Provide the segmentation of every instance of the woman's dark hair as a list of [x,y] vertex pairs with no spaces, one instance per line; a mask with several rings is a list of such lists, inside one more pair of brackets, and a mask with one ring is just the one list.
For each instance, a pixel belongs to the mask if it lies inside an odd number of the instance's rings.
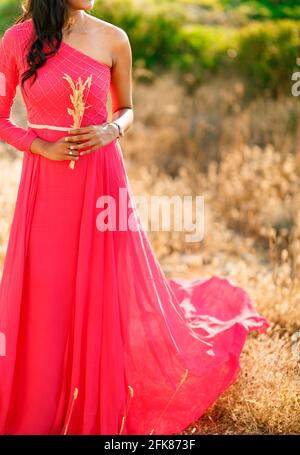
[[[62,39],[62,30],[68,18],[68,4],[67,0],[28,0],[23,3],[23,13],[16,21],[17,24],[25,21],[28,19],[32,19],[36,35],[36,39],[32,43],[28,54],[26,58],[28,66],[28,69],[23,73],[21,86],[23,86],[25,81],[33,76],[33,83],[37,77],[37,70],[45,64],[47,57],[56,53],[60,46]],[[50,51],[45,53],[44,47],[45,43],[49,47]]]

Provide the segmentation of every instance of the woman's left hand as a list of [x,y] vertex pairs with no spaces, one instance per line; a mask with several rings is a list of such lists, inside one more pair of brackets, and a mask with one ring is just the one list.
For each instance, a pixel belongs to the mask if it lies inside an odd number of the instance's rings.
[[94,151],[108,144],[118,137],[119,133],[118,126],[112,123],[107,122],[101,125],[92,125],[87,127],[75,128],[69,130],[69,136],[66,136],[65,140],[70,144],[69,149],[79,151],[80,156]]

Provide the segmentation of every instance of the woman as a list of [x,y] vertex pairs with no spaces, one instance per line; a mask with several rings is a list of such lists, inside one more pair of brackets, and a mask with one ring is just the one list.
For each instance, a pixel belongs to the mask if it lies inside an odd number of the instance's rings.
[[[239,357],[249,330],[266,330],[269,322],[257,314],[247,292],[220,277],[191,281],[167,280],[156,258],[136,212],[124,165],[121,148],[117,139],[128,130],[133,121],[131,85],[131,50],[127,35],[122,29],[86,14],[93,6],[93,0],[32,0],[27,2],[24,14],[18,22],[7,30],[1,42],[0,55],[0,70],[6,82],[4,96],[0,97],[0,138],[23,152],[23,167],[0,289],[0,330],[6,339],[6,356],[0,357],[0,433],[5,434],[164,434],[179,432],[199,417],[237,377],[239,370]],[[10,112],[18,83],[21,88],[28,115],[28,129],[20,128],[9,120]],[[126,229],[108,229],[105,219],[112,213],[106,207],[110,197],[115,201],[117,223],[123,219],[126,205]],[[72,84],[81,77],[81,93],[85,108],[77,118],[70,98]],[[106,100],[111,88],[113,117],[112,122],[107,121]],[[121,202],[119,189],[123,190]]]

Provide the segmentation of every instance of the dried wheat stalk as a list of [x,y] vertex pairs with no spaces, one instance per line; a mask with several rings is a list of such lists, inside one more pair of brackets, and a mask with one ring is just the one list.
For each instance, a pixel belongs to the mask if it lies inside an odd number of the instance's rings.
[[[91,106],[86,106],[86,101],[92,81],[92,74],[83,82],[80,76],[75,83],[72,79],[67,73],[63,77],[69,84],[73,93],[70,94],[70,98],[73,108],[74,109],[68,108],[68,114],[72,117],[73,121],[72,128],[80,128],[82,120],[85,110]],[[69,165],[69,166],[73,171],[76,161],[72,160]],[[89,90],[85,93],[87,88]]]

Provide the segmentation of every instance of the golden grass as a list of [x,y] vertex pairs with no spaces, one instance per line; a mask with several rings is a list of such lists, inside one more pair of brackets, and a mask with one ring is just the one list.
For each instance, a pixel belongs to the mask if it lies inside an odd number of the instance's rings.
[[[271,326],[265,335],[250,334],[241,356],[241,371],[237,382],[226,391],[199,421],[193,423],[183,434],[300,434],[300,340],[295,336],[300,330],[300,175],[299,123],[294,119],[299,118],[299,102],[293,99],[262,99],[245,106],[242,99],[243,88],[238,81],[212,81],[208,86],[200,88],[193,100],[186,98],[182,89],[169,75],[146,87],[136,82],[134,87],[135,123],[121,143],[132,188],[135,195],[205,195],[205,239],[199,244],[186,243],[181,232],[148,232],[155,251],[167,275],[193,277],[215,274],[225,275],[247,289],[255,301],[258,311],[269,319]],[[4,145],[1,152],[0,185],[1,227],[0,234],[0,263],[3,261],[20,171],[20,155]],[[19,106],[16,115],[21,116]]]
[[[68,114],[72,117],[73,121],[72,128],[80,128],[82,120],[85,110],[90,106],[86,106],[86,101],[88,94],[90,88],[92,83],[92,74],[83,82],[80,76],[76,82],[72,81],[74,80],[66,73],[63,78],[67,81],[71,89],[70,99],[73,109],[69,108],[67,110]],[[75,167],[76,162],[73,159],[68,166],[73,170]],[[86,93],[86,88],[88,90]]]

